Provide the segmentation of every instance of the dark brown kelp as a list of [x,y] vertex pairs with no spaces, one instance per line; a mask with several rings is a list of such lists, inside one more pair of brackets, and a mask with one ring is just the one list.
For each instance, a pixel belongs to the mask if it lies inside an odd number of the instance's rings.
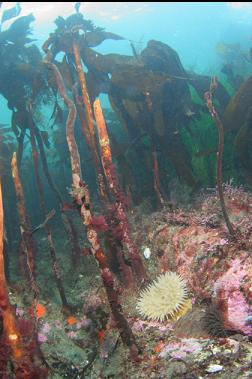
[[158,204],[162,206],[164,203],[164,199],[162,193],[161,185],[160,181],[159,170],[158,160],[156,151],[155,150],[152,154],[153,158],[153,168],[154,184],[154,188],[156,195],[158,203]]
[[230,234],[234,239],[235,235],[235,232],[231,223],[226,209],[223,191],[222,167],[222,160],[224,149],[224,130],[222,122],[214,106],[213,101],[213,93],[217,86],[217,82],[215,77],[214,80],[210,87],[210,90],[205,93],[204,97],[206,101],[207,106],[212,117],[215,121],[219,136],[218,150],[217,155],[217,184],[221,207],[223,214],[228,230]]

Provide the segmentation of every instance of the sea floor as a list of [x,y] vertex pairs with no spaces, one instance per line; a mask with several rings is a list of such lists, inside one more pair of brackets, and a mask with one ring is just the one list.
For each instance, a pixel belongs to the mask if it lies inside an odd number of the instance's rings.
[[[41,252],[38,264],[38,280],[41,290],[39,300],[46,310],[38,321],[38,338],[40,347],[50,371],[49,378],[54,379],[66,378],[70,379],[85,378],[95,379],[110,378],[132,379],[137,378],[167,379],[174,378],[196,379],[205,378],[238,379],[252,378],[252,350],[251,335],[238,330],[220,337],[212,336],[201,321],[208,316],[209,302],[214,295],[214,285],[229,269],[240,258],[252,276],[250,227],[252,219],[252,211],[249,205],[252,195],[242,190],[229,189],[225,192],[229,213],[234,226],[239,232],[239,239],[235,241],[229,236],[223,222],[216,194],[204,194],[191,206],[175,209],[168,203],[159,211],[151,213],[148,202],[134,209],[129,215],[135,240],[138,245],[148,271],[150,282],[161,273],[169,270],[179,272],[188,283],[191,304],[186,314],[176,321],[169,319],[163,322],[143,320],[136,311],[136,304],[139,293],[145,284],[139,282],[136,288],[123,291],[120,297],[124,312],[134,333],[141,352],[138,362],[132,362],[127,348],[123,345],[114,322],[111,318],[109,308],[96,264],[92,256],[82,256],[77,267],[73,269],[68,245],[62,237],[60,230],[55,229],[55,236],[66,294],[71,310],[62,310],[60,301],[51,271],[46,239],[41,231],[36,237]],[[10,288],[11,300],[17,306],[16,311],[18,317],[25,317],[28,313],[28,301],[25,287],[21,283]],[[198,286],[194,284],[199,271],[202,276],[202,283]],[[244,288],[252,292],[251,277]],[[182,260],[180,255],[189,257],[187,262]]]

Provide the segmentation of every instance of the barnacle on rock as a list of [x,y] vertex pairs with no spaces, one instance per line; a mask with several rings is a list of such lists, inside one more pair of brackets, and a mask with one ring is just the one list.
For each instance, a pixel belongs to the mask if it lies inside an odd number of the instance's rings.
[[152,320],[163,321],[169,317],[172,319],[176,314],[183,306],[186,300],[188,294],[185,282],[180,276],[173,272],[167,272],[167,273],[160,275],[156,280],[140,293],[140,296],[137,303],[137,308],[140,314],[147,319]]

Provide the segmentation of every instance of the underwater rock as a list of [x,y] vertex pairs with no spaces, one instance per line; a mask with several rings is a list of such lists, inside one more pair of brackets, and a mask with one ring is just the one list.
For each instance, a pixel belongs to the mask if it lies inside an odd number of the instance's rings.
[[194,306],[192,310],[188,312],[185,316],[181,317],[176,323],[174,327],[174,333],[177,337],[182,338],[209,338],[209,335],[206,330],[204,323],[204,319],[206,316],[206,309],[202,307],[196,306]]
[[224,322],[226,323],[227,328],[240,331],[248,335],[252,335],[252,326],[246,323],[251,311],[250,306],[246,299],[242,290],[242,283],[249,279],[249,270],[251,270],[251,259],[246,261],[237,258],[230,262],[229,263],[229,269],[221,276],[217,280],[214,285],[214,296],[220,304],[221,301],[222,307],[222,311],[225,316]]
[[[177,252],[177,261],[178,273],[188,281],[189,286],[198,298],[212,298],[215,303],[220,305],[222,313],[224,317],[224,324],[227,329],[237,330],[252,336],[252,329],[250,325],[246,325],[246,319],[250,314],[251,310],[248,301],[250,297],[250,289],[246,287],[246,282],[251,280],[251,275],[252,261],[251,256],[248,252],[240,251],[236,253],[239,258],[233,259],[231,254],[229,256],[223,256],[222,249],[219,248],[222,238],[216,231],[207,231],[200,227],[190,227],[184,229],[176,234],[173,238],[174,246]],[[211,245],[212,251],[208,250]]]
[[148,241],[153,252],[153,258],[146,264],[151,264],[154,256],[160,259],[159,270],[165,272],[174,271],[181,276],[188,286],[189,294],[192,298],[193,308],[175,324],[175,334],[180,337],[206,338],[208,336],[219,337],[226,337],[238,333],[248,336],[252,336],[252,324],[250,320],[252,313],[251,301],[252,265],[252,258],[250,253],[251,239],[251,212],[250,207],[246,207],[246,216],[240,210],[244,203],[250,204],[250,198],[246,192],[241,189],[232,189],[228,184],[225,188],[225,195],[228,200],[229,208],[234,211],[238,201],[238,213],[234,224],[240,232],[237,242],[232,241],[227,234],[222,221],[215,225],[208,224],[208,215],[218,214],[219,204],[215,196],[202,197],[201,202],[197,204],[195,211],[172,211],[168,209],[160,214],[159,223],[154,222],[154,216],[148,231],[146,241],[142,241],[143,245]]
[[225,368],[221,365],[213,364],[215,365],[209,365],[207,369],[206,370],[207,373],[214,373],[222,371]]
[[172,357],[178,359],[182,359],[186,357],[189,354],[197,354],[202,351],[203,347],[201,341],[193,338],[189,338],[189,339],[184,338],[179,341],[170,343],[170,344],[164,347],[164,348],[160,354],[161,357],[167,357],[165,358]]
[[145,258],[146,259],[150,259],[151,253],[151,251],[149,247],[145,247],[143,253],[143,254]]

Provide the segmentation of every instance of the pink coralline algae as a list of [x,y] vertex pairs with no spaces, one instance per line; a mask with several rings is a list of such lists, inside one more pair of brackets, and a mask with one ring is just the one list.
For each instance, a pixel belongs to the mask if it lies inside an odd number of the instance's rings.
[[16,315],[19,317],[23,317],[25,314],[25,312],[23,308],[17,306],[16,309]]
[[214,286],[214,295],[216,299],[217,303],[221,301],[224,306],[223,312],[225,325],[230,329],[238,330],[248,335],[252,335],[252,329],[251,324],[246,324],[246,319],[250,316],[251,312],[250,308],[246,299],[244,295],[241,290],[244,282],[248,276],[248,272],[246,264],[242,263],[239,258],[235,258],[231,263],[230,267],[216,282]]
[[191,338],[189,339],[183,339],[182,338],[180,342],[173,342],[166,346],[164,348],[160,354],[160,357],[167,358],[165,357],[170,356],[177,359],[181,359],[185,358],[188,354],[196,354],[200,352],[203,348],[203,345],[197,339]]
[[242,282],[247,275],[247,271],[246,268],[242,267],[243,266],[238,258],[237,258],[232,261],[230,267],[216,282],[214,286],[214,292],[217,293],[221,290],[228,291],[230,292],[235,290],[239,290]]
[[[179,231],[173,236],[172,241],[176,254],[176,263],[177,271],[187,282],[190,289],[198,295],[202,297],[207,295],[206,285],[203,284],[203,279],[206,284],[212,279],[215,263],[214,259],[211,256],[210,251],[220,245],[222,246],[226,244],[226,240],[220,237],[219,233],[214,230],[208,230],[200,226],[190,226]],[[195,269],[191,269],[194,267],[195,265]],[[208,293],[209,297],[210,293]]]
[[41,343],[43,343],[47,341],[48,339],[47,335],[51,330],[52,326],[51,328],[51,325],[47,322],[43,324],[41,328],[39,333],[38,334],[38,341]]
[[166,324],[165,325],[161,323],[156,321],[151,321],[138,319],[133,323],[132,328],[132,330],[136,332],[143,332],[148,329],[152,328],[160,330],[160,332],[166,332],[173,329],[173,324],[171,323],[166,322]]
[[231,330],[239,331],[247,335],[252,335],[252,324],[249,317],[252,316],[252,308],[250,304],[252,303],[252,288],[251,284],[252,276],[252,260],[251,255],[247,251],[235,250],[234,246],[229,242],[221,230],[209,229],[197,226],[190,226],[178,231],[172,238],[172,242],[176,255],[176,259],[175,264],[177,268],[177,272],[186,279],[189,288],[197,299],[205,298],[210,299],[216,304],[221,313],[225,328]]
[[234,291],[230,296],[228,300],[228,308],[229,320],[231,324],[231,326],[233,325],[235,330],[236,329],[240,330],[243,332],[248,335],[252,335],[252,328],[250,324],[246,324],[246,320],[248,317],[250,313],[249,307],[245,299],[243,294],[239,291]]
[[41,343],[43,343],[47,341],[48,339],[46,335],[42,333],[38,333],[38,341]]
[[86,300],[83,308],[84,314],[95,312],[99,309],[98,308],[102,306],[103,305],[103,301],[101,299],[97,294],[93,293],[91,293]]
[[41,331],[41,332],[46,334],[50,332],[51,328],[51,325],[47,322],[42,326]]
[[92,320],[88,318],[84,318],[84,319],[79,321],[76,325],[76,329],[78,329],[78,330],[82,328],[82,326],[85,330],[86,329],[90,328],[92,324]]

